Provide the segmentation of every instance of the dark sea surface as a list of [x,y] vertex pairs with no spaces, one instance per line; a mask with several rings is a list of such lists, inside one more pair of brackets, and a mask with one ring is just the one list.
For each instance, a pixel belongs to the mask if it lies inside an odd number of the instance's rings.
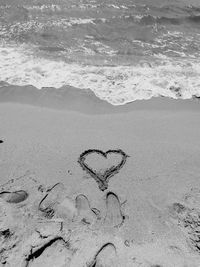
[[32,85],[39,89],[46,87],[60,88],[66,85],[70,85],[82,89],[91,89],[98,97],[107,101],[114,105],[121,105],[139,99],[148,99],[154,96],[162,96],[187,99],[196,96],[200,98],[200,0],[114,0],[23,0],[0,0],[0,84],[4,86],[8,84],[21,85]]

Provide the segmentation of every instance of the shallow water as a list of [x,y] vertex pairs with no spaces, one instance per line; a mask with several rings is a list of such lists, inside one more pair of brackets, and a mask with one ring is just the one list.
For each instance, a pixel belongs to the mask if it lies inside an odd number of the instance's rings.
[[146,99],[159,95],[177,98],[190,98],[194,96],[200,96],[200,69],[199,65],[200,49],[200,1],[178,0],[161,1],[155,0],[148,1],[124,0],[75,0],[71,1],[57,0],[52,1],[46,0],[15,0],[0,0],[0,80],[10,84],[22,85],[31,84],[39,89],[43,87],[51,87],[60,88],[66,85],[70,85],[82,89],[90,89],[99,97],[115,105],[121,105],[139,99]]

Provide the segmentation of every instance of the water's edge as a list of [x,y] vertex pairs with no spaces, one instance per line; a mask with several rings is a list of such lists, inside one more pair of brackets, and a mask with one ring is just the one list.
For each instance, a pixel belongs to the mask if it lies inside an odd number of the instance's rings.
[[107,102],[96,97],[94,93],[90,90],[81,90],[70,86],[59,89],[53,88],[44,88],[40,90],[32,86],[11,86],[0,87],[0,103],[16,103],[29,105],[61,110],[66,110],[80,112],[86,114],[104,114],[117,113],[130,112],[134,110],[168,110],[172,111],[183,110],[191,110],[200,111],[199,107],[200,105],[199,99],[189,99],[185,100],[181,99],[172,99],[164,97],[155,97],[148,100],[137,100],[127,104],[126,105],[114,106]]

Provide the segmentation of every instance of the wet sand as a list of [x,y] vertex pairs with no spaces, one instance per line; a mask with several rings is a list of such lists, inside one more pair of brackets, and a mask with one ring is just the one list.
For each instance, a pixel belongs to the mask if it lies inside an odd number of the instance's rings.
[[[13,87],[0,89],[0,138],[3,142],[0,145],[1,192],[0,197],[0,205],[2,214],[0,222],[1,240],[5,250],[1,254],[1,262],[13,266],[17,263],[22,266],[48,266],[48,261],[55,260],[55,266],[101,266],[156,266],[197,267],[200,261],[199,251],[200,235],[197,228],[200,223],[199,215],[200,193],[199,165],[200,151],[199,141],[200,131],[199,101],[195,100],[179,101],[161,98],[144,101],[138,101],[124,106],[114,107],[90,94],[71,90],[67,94],[64,90],[56,93],[54,89],[48,94],[44,91],[36,92],[32,87],[24,95],[24,88],[18,87],[18,93],[13,96]],[[103,191],[91,174],[81,167],[78,161],[80,154],[89,149],[97,149],[105,152],[109,150],[121,150],[128,156],[124,165],[108,181],[108,188]],[[97,174],[105,175],[105,170],[118,165],[122,155],[113,153],[102,155],[92,152],[86,160],[88,166]],[[38,205],[45,196],[47,203],[43,202],[42,208]],[[39,253],[30,252],[41,248],[45,248]],[[9,237],[5,234],[8,229],[13,234]],[[14,203],[10,199],[20,199],[19,203]],[[19,192],[12,196],[6,192]],[[27,199],[22,191],[29,193]],[[67,254],[64,247],[68,243]]]
[[59,110],[64,110],[80,112],[84,114],[91,114],[89,115],[98,114],[108,114],[130,112],[136,110],[199,110],[199,102],[198,98],[186,101],[182,100],[176,100],[163,97],[153,98],[149,100],[140,100],[136,101],[123,105],[114,106],[105,101],[100,99],[90,90],[81,90],[73,87],[67,86],[60,89],[50,88],[43,88],[41,91],[32,86],[14,86],[10,85],[8,86],[0,87],[0,102],[3,103],[8,102],[25,104],[29,104],[34,106],[45,107],[54,109]]

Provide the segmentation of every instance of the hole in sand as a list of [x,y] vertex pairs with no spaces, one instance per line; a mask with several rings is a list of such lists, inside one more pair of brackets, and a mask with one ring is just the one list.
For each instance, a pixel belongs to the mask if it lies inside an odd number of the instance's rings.
[[19,191],[12,192],[6,191],[1,192],[0,194],[0,198],[4,199],[6,202],[11,203],[19,203],[27,199],[28,195],[28,193],[27,192],[23,190],[19,190]]

